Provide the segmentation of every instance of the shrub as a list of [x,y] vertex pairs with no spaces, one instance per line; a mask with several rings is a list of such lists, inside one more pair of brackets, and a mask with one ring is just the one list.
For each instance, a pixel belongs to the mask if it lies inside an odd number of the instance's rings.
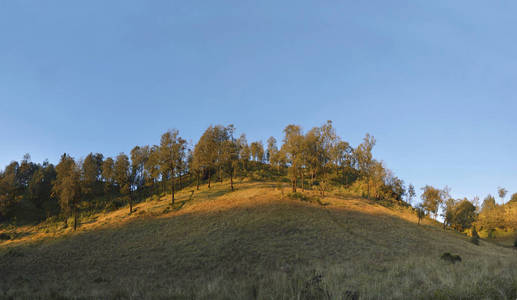
[[517,237],[514,241],[514,247],[516,247],[517,249]]
[[441,259],[447,262],[449,262],[453,264],[457,262],[461,262],[462,260],[460,256],[458,255],[454,255],[448,252],[446,252],[442,254]]

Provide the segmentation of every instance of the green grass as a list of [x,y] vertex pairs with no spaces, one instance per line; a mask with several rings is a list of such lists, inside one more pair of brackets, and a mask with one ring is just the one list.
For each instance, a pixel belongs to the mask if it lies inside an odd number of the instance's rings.
[[[189,188],[179,193],[174,207],[170,207],[170,197],[145,201],[135,206],[137,212],[128,216],[127,208],[103,214],[94,215],[82,221],[79,233],[50,224],[15,229],[27,235],[18,239],[0,242],[0,298],[51,298],[68,297],[152,299],[161,298],[238,299],[338,299],[355,298],[430,299],[515,298],[517,294],[517,252],[482,240],[479,246],[471,244],[465,235],[443,230],[431,220],[426,220],[419,226],[415,215],[408,208],[396,205],[389,208],[344,193],[323,197],[307,191],[302,196],[290,197],[288,185],[280,186],[276,183],[244,182],[236,185],[237,190],[231,193],[228,185],[217,183],[209,190],[205,187],[195,193],[191,201]],[[450,264],[439,259],[444,252],[461,255],[462,263]]]

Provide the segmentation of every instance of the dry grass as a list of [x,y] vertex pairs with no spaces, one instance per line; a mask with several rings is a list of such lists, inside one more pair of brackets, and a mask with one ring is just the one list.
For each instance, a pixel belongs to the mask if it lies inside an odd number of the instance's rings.
[[[239,191],[229,192],[227,184],[217,184],[210,190],[203,188],[189,202],[190,190],[182,191],[174,208],[169,206],[170,197],[138,204],[135,213],[129,216],[126,209],[93,216],[82,224],[78,233],[52,224],[17,229],[20,238],[0,244],[0,297],[43,298],[77,297],[106,298],[121,298],[280,299],[297,299],[396,298],[416,299],[421,298],[516,298],[517,256],[513,250],[482,241],[479,247],[471,244],[464,235],[444,231],[428,219],[419,227],[416,217],[408,209],[399,207],[387,208],[368,201],[350,196],[331,196],[320,200],[326,205],[289,199],[287,187],[282,193],[275,183],[246,183],[238,184]],[[458,254],[464,259],[461,263],[450,265],[438,259],[443,252]]]

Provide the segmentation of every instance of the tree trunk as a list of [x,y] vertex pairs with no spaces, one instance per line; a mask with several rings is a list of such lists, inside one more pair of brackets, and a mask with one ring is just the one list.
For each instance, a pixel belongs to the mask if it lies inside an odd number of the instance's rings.
[[367,177],[367,199],[370,200],[370,179],[371,178]]
[[182,187],[182,175],[180,172],[179,177],[179,188],[181,191]]
[[301,180],[302,192],[305,191],[304,186],[304,171],[305,170],[301,169]]
[[133,193],[134,192],[130,191],[129,200],[129,214],[132,214],[133,198]]
[[199,190],[200,182],[200,173],[198,170],[197,175],[197,190]]
[[175,178],[173,174],[171,176],[172,180],[171,181],[171,188],[172,200],[172,204],[170,205],[174,205],[175,201]]
[[78,218],[77,213],[77,209],[75,206],[74,211],[74,231],[76,231],[77,227],[77,222]]
[[233,191],[234,190],[233,181],[233,172],[230,172],[230,178],[231,190]]
[[208,187],[210,190],[211,186],[211,180],[210,182],[211,178],[211,173],[209,168],[208,173]]

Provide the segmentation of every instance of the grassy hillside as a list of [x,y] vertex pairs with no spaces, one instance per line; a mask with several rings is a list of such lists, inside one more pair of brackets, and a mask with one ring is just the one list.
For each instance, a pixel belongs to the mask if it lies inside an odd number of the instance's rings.
[[[169,207],[170,196],[139,203],[131,216],[126,208],[83,219],[79,230],[74,232],[58,223],[47,222],[34,227],[4,228],[0,233],[12,235],[14,239],[0,242],[0,297],[53,297],[158,298],[165,297],[219,299],[272,299],[437,298],[514,298],[517,294],[517,254],[514,250],[483,241],[477,246],[469,243],[466,236],[442,229],[428,219],[418,226],[416,216],[407,208],[394,205],[390,208],[350,195],[332,195],[319,199],[306,191],[307,201],[289,198],[287,187],[281,188],[275,183],[240,183],[237,191],[229,192],[227,184],[216,184],[210,191],[205,187],[190,199],[190,190],[180,191],[175,207]],[[463,261],[452,265],[439,258],[445,251],[460,255]]]

